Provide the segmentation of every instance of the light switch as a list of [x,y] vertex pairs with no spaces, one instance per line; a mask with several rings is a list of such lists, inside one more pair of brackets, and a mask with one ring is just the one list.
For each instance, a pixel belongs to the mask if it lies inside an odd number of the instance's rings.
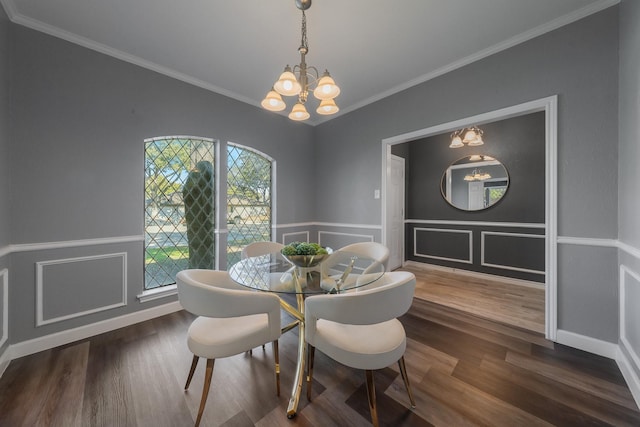
[[379,189],[375,189],[374,192],[374,199],[379,199],[380,197],[380,191]]

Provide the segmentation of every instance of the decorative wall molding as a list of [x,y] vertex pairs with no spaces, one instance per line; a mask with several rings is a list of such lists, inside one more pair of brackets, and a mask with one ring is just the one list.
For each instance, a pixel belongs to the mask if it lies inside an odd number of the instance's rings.
[[177,300],[170,303],[143,310],[117,317],[67,330],[11,345],[10,348],[10,354],[13,359],[21,357],[90,337],[165,315],[181,310],[183,308]]
[[4,247],[0,247],[0,258],[4,257],[5,256],[10,254],[11,252],[11,247],[9,246],[2,246]]
[[606,247],[610,247],[614,248],[618,247],[618,241],[615,239],[588,238],[562,236],[558,236],[557,243],[562,244],[583,246]]
[[[415,256],[426,258],[436,259],[448,261],[452,261],[470,264],[474,263],[473,262],[473,234],[471,230],[448,229],[434,228],[421,228],[415,227],[413,231],[414,231],[413,242],[414,243],[413,254]],[[469,255],[468,259],[460,259],[450,258],[418,253],[417,247],[417,243],[418,239],[417,235],[419,231],[434,232],[468,234],[468,247]]]
[[547,272],[543,271],[530,269],[507,265],[498,264],[494,264],[485,262],[485,236],[490,235],[514,237],[522,238],[526,238],[545,239],[545,235],[536,234],[518,233],[501,232],[487,231],[481,231],[481,260],[480,265],[486,267],[490,267],[508,270],[539,274],[544,274]]
[[177,295],[177,285],[173,284],[147,290],[144,290],[141,294],[137,295],[137,297],[140,303],[144,303],[166,297]]
[[[58,322],[99,312],[119,307],[126,306],[127,302],[127,252],[106,254],[92,256],[42,261],[36,262],[36,327]],[[47,319],[44,318],[44,272],[47,266],[91,261],[108,258],[120,258],[122,261],[122,270],[121,274],[122,280],[122,300],[112,304],[53,318]]]
[[637,248],[626,243],[621,241],[617,241],[618,248],[623,251],[632,256],[640,260],[640,249]]
[[114,244],[134,242],[144,242],[144,235],[134,235],[130,236],[126,236],[106,238],[76,240],[40,243],[21,244],[9,245],[10,252],[14,253],[19,252],[24,252],[44,250],[76,247],[89,246],[94,246],[110,244]]
[[2,348],[9,338],[8,325],[9,320],[8,319],[9,305],[8,301],[9,297],[8,286],[8,270],[9,269],[5,268],[0,271],[0,285],[1,287],[0,292],[3,298],[2,299],[3,303],[1,308],[2,312],[2,330],[0,333],[0,348]]
[[286,245],[287,244],[287,237],[289,237],[297,235],[303,235],[306,236],[302,239],[293,239],[288,242],[291,243],[297,241],[302,241],[309,242],[310,234],[309,236],[309,231],[298,231],[300,232],[283,233],[282,236],[282,243]]
[[[620,266],[619,281],[619,344],[621,349],[616,359],[619,365],[624,365],[626,372],[621,368],[624,376],[627,381],[636,401],[640,401],[640,381],[637,374],[640,373],[640,356],[636,347],[630,342],[627,329],[627,316],[634,316],[639,317],[637,308],[640,304],[640,301],[629,301],[629,290],[632,285],[636,290],[635,295],[640,295],[640,275],[622,263]],[[636,319],[631,318],[631,323],[640,328]],[[627,310],[627,307],[633,307],[633,310]],[[637,347],[639,343],[635,343]]]
[[317,223],[311,222],[303,222],[301,223],[278,224],[272,224],[272,229],[294,228],[303,227],[312,227]]
[[495,227],[518,228],[545,229],[545,223],[527,223],[505,222],[475,221],[445,220],[432,220],[410,219],[405,219],[404,223],[426,224],[439,225],[452,225],[469,226]]
[[373,229],[378,230],[382,229],[382,226],[378,224],[364,224],[342,223],[318,222],[305,222],[301,223],[277,224],[272,225],[272,228],[277,229],[289,228],[302,227],[325,227],[348,228],[352,228]]

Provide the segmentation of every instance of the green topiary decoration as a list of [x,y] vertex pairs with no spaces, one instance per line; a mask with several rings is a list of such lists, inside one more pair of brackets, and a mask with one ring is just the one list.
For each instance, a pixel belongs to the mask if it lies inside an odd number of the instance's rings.
[[190,172],[183,187],[183,197],[185,209],[185,216],[189,249],[189,268],[215,269],[215,214],[213,172],[213,165],[208,161],[201,161],[196,164],[196,168]]

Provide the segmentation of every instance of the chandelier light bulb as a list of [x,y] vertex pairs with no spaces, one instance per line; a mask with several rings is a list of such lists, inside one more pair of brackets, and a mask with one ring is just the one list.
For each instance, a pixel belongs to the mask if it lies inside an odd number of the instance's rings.
[[281,111],[285,109],[286,105],[282,99],[279,93],[272,89],[273,90],[269,91],[265,98],[261,103],[262,107],[270,111]]
[[323,115],[329,115],[337,113],[339,110],[338,106],[336,105],[334,100],[332,99],[323,99],[320,104],[316,110],[317,113]]
[[297,80],[295,75],[291,70],[290,66],[286,66],[284,72],[280,76],[278,80],[274,85],[274,89],[280,94],[286,96],[293,96],[297,95],[301,92],[302,88],[300,84]]
[[316,88],[313,93],[316,98],[322,100],[328,99],[332,99],[336,97],[340,94],[340,90],[338,86],[337,86],[327,70],[325,72],[318,82]]
[[309,118],[311,116],[310,115],[303,104],[299,102],[294,105],[294,106],[291,112],[288,117],[292,120],[299,121],[305,120]]

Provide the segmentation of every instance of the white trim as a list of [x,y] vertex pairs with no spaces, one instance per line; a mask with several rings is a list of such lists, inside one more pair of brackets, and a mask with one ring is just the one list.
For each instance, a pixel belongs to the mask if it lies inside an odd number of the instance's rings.
[[[41,261],[36,262],[36,327],[84,316],[95,313],[125,306],[127,305],[127,252],[104,254],[100,255],[53,260]],[[44,320],[44,269],[46,266],[71,263],[83,262],[116,257],[122,258],[122,300],[112,304],[84,311],[48,319]]]
[[0,258],[1,258],[7,255],[11,254],[11,247],[10,245],[6,245],[8,246],[0,247]]
[[183,309],[178,300],[164,305],[162,305],[113,318],[48,335],[21,342],[10,346],[11,355],[14,359],[73,342],[91,337],[103,333],[108,332],[178,311]]
[[349,233],[345,233],[326,231],[318,231],[318,245],[319,243],[322,247],[323,246],[321,242],[322,238],[322,234],[333,235],[344,236],[357,237],[361,237],[369,239],[370,242],[374,242],[374,236],[372,235],[368,235]]
[[381,230],[383,227],[379,224],[359,224],[339,223],[317,222],[315,222],[314,225],[320,227],[332,227],[351,228],[372,229]]
[[640,260],[640,249],[639,249],[621,241],[617,241],[617,245],[619,249],[636,258]]
[[12,359],[11,356],[11,346],[10,346],[2,353],[0,353],[0,376],[1,378],[6,369],[9,365]]
[[640,381],[637,374],[640,370],[640,357],[627,338],[626,322],[626,318],[627,280],[627,276],[631,277],[637,285],[635,286],[640,286],[640,275],[622,263],[620,266],[619,281],[619,346],[621,347],[616,358],[626,380],[633,395],[636,402],[640,402]]
[[86,246],[90,246],[111,244],[137,242],[141,241],[144,242],[144,235],[133,235],[131,236],[126,236],[106,238],[87,239],[51,242],[37,243],[21,244],[9,245],[9,249],[11,253],[44,250],[66,248]]
[[310,227],[315,226],[316,223],[312,222],[303,222],[299,223],[279,224],[272,224],[272,228],[287,228],[306,227]]
[[557,241],[560,244],[577,245],[582,246],[605,247],[616,248],[619,246],[617,240],[613,239],[589,238],[558,236]]
[[638,365],[636,364],[634,370],[633,362],[629,360],[628,354],[632,354],[623,342],[618,345],[618,351],[616,355],[616,361],[621,372],[637,405],[640,406],[640,379],[637,373]]
[[558,329],[556,333],[556,342],[595,354],[612,359],[615,359],[618,352],[618,345],[616,344],[575,333],[564,330]]
[[144,303],[166,297],[171,296],[177,295],[177,285],[173,284],[159,287],[147,290],[144,290],[141,294],[137,295],[137,297],[140,303]]
[[527,223],[505,222],[476,221],[447,220],[432,220],[410,219],[405,219],[403,223],[430,224],[474,226],[484,226],[522,228],[545,229],[545,223]]
[[8,300],[9,296],[8,289],[8,277],[9,273],[7,268],[3,268],[5,269],[0,270],[0,276],[2,279],[0,283],[2,286],[2,290],[1,290],[3,298],[2,313],[2,329],[0,337],[0,349],[7,341],[9,337],[8,326],[8,315],[9,307]]
[[514,271],[538,274],[545,274],[545,271],[529,269],[507,265],[499,264],[485,263],[485,235],[493,235],[514,237],[531,238],[535,238],[544,239],[547,237],[545,235],[541,235],[521,233],[498,232],[490,231],[481,231],[481,259],[480,264],[481,266],[490,267]]
[[[413,229],[414,233],[413,240],[414,244],[413,251],[413,255],[420,257],[465,263],[469,264],[473,264],[473,234],[471,230],[446,229],[434,228],[420,228],[416,227]],[[417,251],[417,231],[427,231],[436,232],[453,233],[468,234],[469,240],[468,238],[469,260],[441,257],[432,255],[420,254]]]

